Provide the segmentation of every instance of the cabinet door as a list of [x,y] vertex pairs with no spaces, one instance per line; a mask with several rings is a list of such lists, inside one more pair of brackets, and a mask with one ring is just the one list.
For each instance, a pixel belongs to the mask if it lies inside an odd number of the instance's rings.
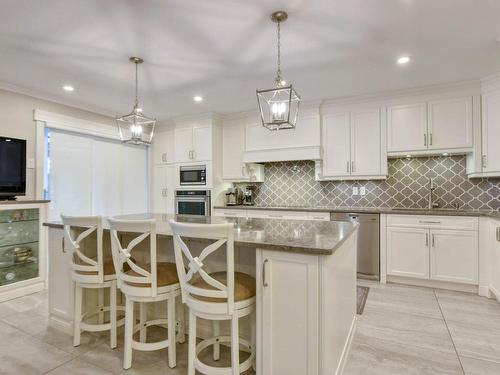
[[154,136],[153,151],[153,163],[156,164],[174,163],[175,159],[174,152],[174,143],[175,145],[174,136],[174,131],[166,131],[164,132],[155,132]]
[[473,284],[478,284],[478,233],[473,231],[431,230],[430,234],[431,238],[430,257],[430,275],[431,279],[435,280]]
[[495,220],[495,225],[492,225],[492,232],[493,236],[491,239],[492,243],[491,250],[491,284],[496,291],[497,297],[500,303],[500,242],[497,236],[497,231],[500,231],[500,226]]
[[395,106],[388,107],[387,116],[387,127],[388,137],[387,142],[388,152],[407,152],[423,150],[427,150],[427,111],[425,102],[416,104]]
[[353,112],[351,116],[351,175],[366,176],[381,175],[381,128],[380,109],[365,111]]
[[166,198],[167,192],[167,175],[166,171],[168,166],[162,165],[155,165],[153,172],[152,197],[151,208],[153,212],[160,213],[165,213],[167,208]]
[[[267,251],[261,251],[260,261],[257,274],[258,279],[257,284],[261,301],[261,324],[257,336],[262,338],[260,352],[262,356],[261,364],[262,368],[261,374],[272,375],[318,375],[319,352],[318,348],[319,292],[319,257],[309,255]],[[289,297],[293,290],[293,298]]]
[[451,149],[472,148],[473,144],[472,111],[472,96],[463,98],[432,101],[428,103],[429,148],[446,150]]
[[175,147],[174,151],[175,157],[175,162],[187,162],[192,161],[191,156],[192,158],[193,144],[193,129],[189,127],[187,128],[183,128],[175,129],[174,133],[175,135]]
[[482,96],[482,143],[484,160],[483,161],[483,172],[500,172],[500,147],[498,147],[498,141],[500,138],[500,92],[496,92],[494,93],[486,94]]
[[175,213],[175,188],[176,182],[175,177],[176,179],[175,170],[176,170],[174,165],[167,165],[166,168],[166,188],[165,197],[166,211],[164,212],[171,214]]
[[323,118],[323,176],[350,176],[350,170],[350,113],[348,112],[336,114],[326,115]]
[[[48,280],[50,293],[49,294],[49,312],[51,319],[66,323],[73,321],[73,289],[71,263],[71,251],[63,249],[63,228],[48,228],[49,234],[48,248],[50,256],[48,257],[49,263],[49,275]],[[71,325],[67,328],[71,329]]]
[[407,228],[393,228],[389,227],[387,230],[387,274],[391,275],[427,279],[429,278],[429,229]]
[[212,160],[212,138],[211,127],[193,127],[193,161],[205,161]]
[[243,123],[238,125],[226,126],[222,130],[223,136],[222,142],[223,148],[222,147],[223,159],[223,179],[229,179],[239,181],[245,180],[249,178],[245,175],[246,171],[243,162],[243,152],[245,148],[245,124]]

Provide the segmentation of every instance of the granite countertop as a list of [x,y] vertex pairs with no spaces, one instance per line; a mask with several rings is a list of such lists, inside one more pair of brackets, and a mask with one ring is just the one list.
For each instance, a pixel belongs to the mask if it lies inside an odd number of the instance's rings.
[[332,212],[343,213],[367,213],[390,214],[419,215],[453,216],[487,217],[500,218],[500,213],[491,210],[478,210],[442,209],[411,208],[389,207],[346,207],[324,206],[252,206],[239,205],[235,206],[214,206],[215,209],[265,210],[290,211]]
[[[138,214],[117,216],[114,218],[131,220],[144,219],[157,219],[157,234],[171,236],[172,232],[168,223],[172,218],[179,222],[198,223],[233,223],[235,229],[234,234],[235,244],[291,252],[298,252],[316,255],[330,255],[352,234],[356,231],[358,224],[349,222],[292,220],[249,218],[237,218],[171,215],[165,214],[144,213]],[[63,224],[59,221],[44,223],[44,226],[61,228]],[[109,230],[109,225],[105,219],[104,228]]]
[[51,201],[49,200],[0,200],[0,205],[11,205],[30,204],[35,204],[48,203]]

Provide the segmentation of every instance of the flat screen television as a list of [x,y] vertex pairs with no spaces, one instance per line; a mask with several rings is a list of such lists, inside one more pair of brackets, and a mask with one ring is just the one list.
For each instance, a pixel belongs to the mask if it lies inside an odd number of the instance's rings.
[[15,199],[15,196],[20,196],[25,195],[26,191],[26,140],[4,137],[0,137],[0,200],[11,199]]

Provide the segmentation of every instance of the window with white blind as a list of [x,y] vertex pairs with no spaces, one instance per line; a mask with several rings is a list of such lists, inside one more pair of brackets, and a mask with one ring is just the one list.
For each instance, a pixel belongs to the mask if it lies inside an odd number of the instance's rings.
[[148,211],[148,175],[147,148],[142,146],[132,146],[108,139],[96,137],[49,128],[46,132],[48,150],[46,154],[47,161],[46,176],[45,180],[47,196],[51,201],[49,208],[49,220],[59,220],[61,213],[72,215],[113,215],[144,212]]

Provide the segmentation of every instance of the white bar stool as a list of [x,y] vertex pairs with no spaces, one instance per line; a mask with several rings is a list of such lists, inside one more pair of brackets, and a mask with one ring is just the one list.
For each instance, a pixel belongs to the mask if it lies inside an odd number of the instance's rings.
[[[117,323],[117,310],[124,310],[123,306],[117,306],[116,299],[117,286],[115,273],[112,260],[104,261],[103,256],[103,237],[102,218],[98,216],[78,217],[61,215],[64,228],[63,252],[70,248],[72,255],[72,278],[74,285],[74,308],[73,341],[74,346],[80,345],[82,331],[96,332],[110,330],[110,348],[117,348],[117,325],[123,325],[123,320]],[[98,289],[98,308],[82,315],[82,289]],[[94,231],[96,235],[96,257],[85,256],[82,244]],[[110,301],[109,306],[103,306],[103,292],[107,287],[110,291]],[[86,322],[83,320],[99,313],[98,324]],[[110,317],[109,323],[103,323],[103,313],[109,311]],[[84,229],[75,239],[72,235],[75,228]]]
[[[252,276],[234,271],[234,229],[232,224],[201,224],[181,223],[171,220],[170,225],[173,232],[176,263],[182,292],[182,300],[189,308],[188,375],[195,375],[195,370],[207,375],[237,375],[249,369],[253,364],[255,356],[255,301],[256,281]],[[220,342],[231,344],[231,366],[226,368],[209,366],[201,361],[198,357],[199,353],[209,346],[213,346],[213,358],[217,361],[220,357]],[[206,273],[204,261],[211,254],[220,249],[224,244],[226,248],[226,272]],[[193,257],[182,237],[208,238],[216,241],[204,249],[198,257]],[[214,337],[203,340],[196,345],[196,321],[198,317],[213,321]],[[239,319],[252,314],[252,334],[250,340],[243,339],[239,335]],[[219,324],[220,320],[231,320],[231,336],[219,336]],[[239,357],[240,344],[251,355],[240,365]]]
[[[168,348],[168,363],[171,368],[176,367],[176,341],[184,342],[183,324],[179,325],[179,335],[176,334],[176,320],[175,307],[176,297],[181,294],[175,263],[157,262],[156,229],[156,220],[119,220],[111,218],[108,220],[110,227],[113,259],[118,279],[118,286],[126,298],[125,319],[125,335],[123,369],[130,369],[132,362],[132,349],[144,351],[151,351]],[[158,319],[147,321],[146,316],[146,302],[167,301],[167,319]],[[168,339],[153,343],[146,343],[146,330],[149,326],[166,324],[168,331]],[[139,265],[131,257],[131,253],[134,248],[149,236],[149,264]],[[119,234],[125,232],[129,235],[138,233],[136,237],[129,242],[127,247],[123,247]],[[140,323],[135,326],[134,315],[134,302],[140,302]],[[140,330],[140,341],[133,340],[133,334]]]

